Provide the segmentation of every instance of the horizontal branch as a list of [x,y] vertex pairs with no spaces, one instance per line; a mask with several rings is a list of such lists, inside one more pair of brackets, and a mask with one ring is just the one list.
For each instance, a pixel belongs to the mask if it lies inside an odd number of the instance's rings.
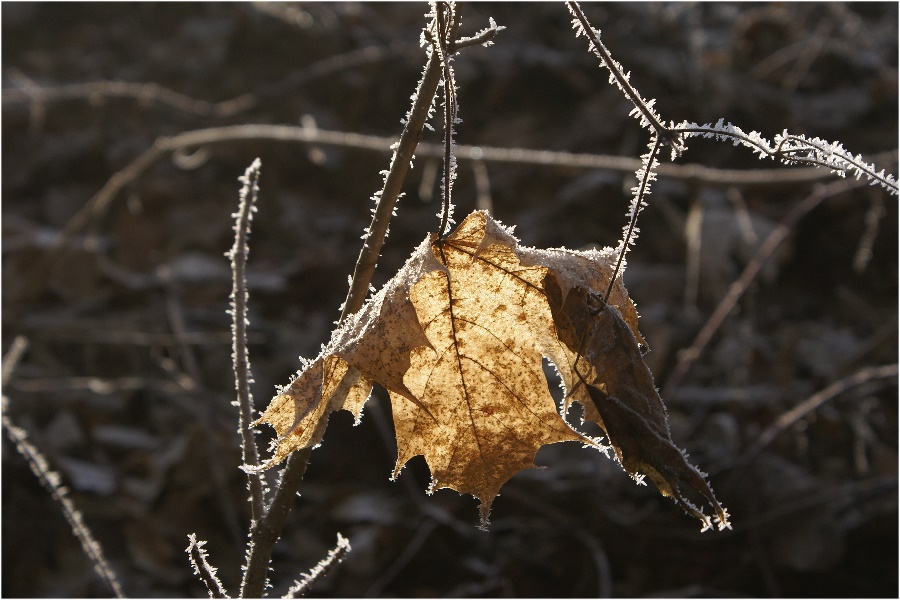
[[[177,151],[202,146],[253,140],[302,143],[351,148],[389,154],[395,138],[285,125],[251,124],[201,129],[159,139],[131,163],[113,175],[100,190],[74,215],[55,239],[43,264],[36,268],[31,281],[36,289],[41,288],[51,265],[67,242],[92,220],[102,217],[117,194],[165,156]],[[457,145],[457,160],[547,166],[577,169],[599,169],[630,174],[640,167],[640,159],[618,156],[483,146]],[[794,184],[807,184],[833,177],[829,172],[814,168],[796,168],[745,170],[714,169],[698,165],[661,164],[657,169],[658,175],[691,183],[713,186],[766,187]],[[419,143],[415,151],[419,156],[442,157],[443,149],[439,144]],[[896,160],[897,151],[876,156],[879,161]]]

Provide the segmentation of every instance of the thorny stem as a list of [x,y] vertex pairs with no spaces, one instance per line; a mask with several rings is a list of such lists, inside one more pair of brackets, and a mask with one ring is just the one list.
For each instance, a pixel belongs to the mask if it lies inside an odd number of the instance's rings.
[[[750,148],[763,155],[791,164],[804,165],[827,169],[844,174],[855,170],[857,174],[865,176],[870,182],[879,184],[891,194],[896,195],[900,194],[900,188],[893,176],[877,172],[874,167],[851,154],[831,146],[823,146],[815,141],[794,135],[786,135],[781,138],[777,146],[773,148],[763,139],[753,137],[742,132],[714,126],[701,126],[687,125],[674,127],[671,131],[676,135],[699,136],[709,136],[719,138],[729,138]],[[825,159],[833,157],[840,159],[837,164]]]
[[337,545],[328,553],[326,557],[315,566],[309,573],[304,575],[301,580],[294,584],[282,598],[292,598],[301,597],[305,595],[313,584],[328,575],[335,565],[340,563],[351,549],[350,545],[348,540],[338,533],[338,538]]
[[217,569],[211,566],[208,560],[208,554],[204,547],[207,541],[198,541],[195,534],[188,534],[189,545],[186,551],[190,561],[194,568],[194,573],[202,580],[208,591],[210,598],[230,598],[216,574]]

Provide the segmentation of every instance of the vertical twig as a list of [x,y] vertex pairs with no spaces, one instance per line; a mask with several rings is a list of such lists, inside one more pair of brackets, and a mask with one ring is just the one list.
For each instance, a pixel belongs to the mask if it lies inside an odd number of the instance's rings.
[[646,204],[644,198],[648,195],[651,183],[656,177],[655,169],[658,165],[656,158],[662,143],[662,138],[658,135],[653,135],[650,144],[650,152],[642,156],[642,165],[636,173],[640,184],[633,189],[634,196],[629,213],[629,222],[625,230],[619,249],[617,262],[604,297],[604,302],[608,302],[609,297],[625,258],[626,253],[635,240],[637,232],[636,224],[639,213]]
[[451,45],[454,39],[452,32],[458,28],[459,18],[454,3],[434,2],[432,6],[436,21],[435,38],[433,45],[434,51],[438,53],[441,62],[444,92],[444,124],[442,206],[440,216],[440,228],[438,237],[442,239],[446,235],[453,208],[452,201],[452,187],[455,176],[455,159],[453,155],[454,137],[454,126],[457,120],[457,105],[455,79],[451,64],[453,49]]
[[[247,308],[248,292],[246,288],[246,265],[249,248],[247,242],[253,213],[256,209],[261,162],[257,157],[248,168],[240,180],[243,184],[240,194],[239,211],[233,215],[236,219],[234,245],[227,255],[232,260],[233,286],[231,300],[233,351],[233,365],[237,395],[236,403],[239,408],[239,431],[242,442],[242,457],[244,464],[255,467],[259,466],[259,454],[248,424],[252,422],[252,397],[250,389],[252,378],[247,348]],[[253,522],[259,520],[263,515],[263,496],[262,475],[257,472],[247,472]]]
[[312,449],[307,447],[292,454],[287,461],[273,499],[264,516],[251,527],[251,539],[246,566],[240,592],[240,598],[261,598],[266,585],[268,568],[274,546],[280,536],[290,511],[292,503],[297,494],[305,472]]

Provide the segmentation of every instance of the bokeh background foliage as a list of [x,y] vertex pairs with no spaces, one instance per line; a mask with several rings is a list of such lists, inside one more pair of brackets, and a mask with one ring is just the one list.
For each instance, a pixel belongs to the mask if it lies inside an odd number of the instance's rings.
[[[190,531],[204,539],[227,587],[237,588],[248,510],[235,430],[227,309],[230,279],[226,258],[240,175],[255,156],[263,161],[262,189],[250,255],[250,338],[258,406],[328,339],[388,155],[368,151],[259,141],[225,144],[154,165],[68,245],[37,290],[32,279],[54,236],[107,180],[162,135],[225,124],[282,123],[396,137],[425,57],[418,44],[424,4],[3,4],[3,350],[20,334],[32,344],[9,387],[10,415],[47,454],[133,596],[202,596],[183,553]],[[635,486],[614,463],[571,444],[545,448],[536,461],[549,467],[515,476],[495,502],[490,534],[479,532],[476,501],[447,490],[425,497],[428,474],[422,459],[413,460],[396,483],[387,480],[395,458],[387,397],[378,389],[357,428],[347,413],[334,416],[322,447],[316,450],[273,566],[277,592],[320,559],[342,531],[354,546],[347,560],[313,591],[314,596],[469,596],[897,596],[897,393],[895,384],[860,387],[831,401],[782,435],[742,472],[734,468],[764,427],[812,393],[862,368],[897,362],[897,208],[886,193],[865,188],[828,200],[803,219],[671,397],[667,397],[674,438],[711,477],[718,496],[732,511],[735,532],[700,535],[694,522],[653,490]],[[614,4],[584,6],[609,48],[666,118],[713,122],[720,117],[770,136],[784,129],[833,139],[872,157],[897,146],[897,4]],[[627,115],[629,107],[572,32],[563,4],[478,3],[464,6],[463,33],[470,35],[493,18],[506,27],[493,47],[467,49],[454,63],[460,88],[459,143],[635,156],[644,151],[645,135]],[[660,386],[761,239],[811,190],[811,184],[737,187],[703,185],[662,177],[654,189],[625,278],[652,350],[648,357]],[[623,223],[631,175],[574,168],[485,163],[494,214],[533,246],[614,245]],[[3,596],[106,596],[56,507],[6,440],[3,447]],[[36,104],[7,98],[12,90],[100,81],[153,82],[192,98],[218,103],[250,93],[252,102],[233,114],[198,114],[159,102],[102,96]],[[420,157],[409,178],[375,277],[384,282],[438,220],[432,160]],[[723,168],[770,168],[744,150],[695,139],[683,161]],[[455,193],[460,215],[476,207],[476,169],[464,160]],[[879,224],[869,260],[862,259],[871,222]],[[896,173],[896,153],[878,165]]]

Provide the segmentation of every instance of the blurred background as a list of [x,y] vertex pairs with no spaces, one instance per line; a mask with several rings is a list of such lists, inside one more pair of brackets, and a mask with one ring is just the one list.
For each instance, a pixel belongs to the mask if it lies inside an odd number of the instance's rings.
[[[23,335],[31,344],[7,386],[8,414],[49,457],[131,597],[206,596],[184,555],[189,532],[203,539],[227,589],[237,592],[249,513],[238,445],[230,339],[228,251],[241,174],[256,156],[262,159],[261,193],[249,253],[250,345],[257,408],[329,339],[390,153],[265,140],[218,143],[157,161],[94,214],[53,254],[53,241],[109,179],[152,145],[156,137],[223,125],[271,122],[397,138],[426,57],[418,44],[426,3],[261,3],[109,4],[3,3],[2,347]],[[789,427],[750,460],[760,433],[809,396],[861,370],[897,363],[897,199],[868,186],[828,198],[801,219],[679,382],[671,378],[679,359],[761,243],[823,181],[783,182],[785,168],[754,186],[660,176],[640,221],[641,233],[624,276],[652,351],[646,358],[666,396],[673,438],[705,473],[732,516],[733,532],[699,534],[698,524],[651,487],[637,487],[616,463],[573,443],[545,447],[535,461],[548,468],[517,474],[494,502],[490,532],[478,531],[477,500],[445,489],[426,497],[429,473],[419,457],[389,482],[396,455],[387,394],[377,387],[357,428],[349,412],[336,414],[312,460],[272,565],[273,593],[282,592],[335,546],[337,531],[348,537],[354,550],[310,595],[343,597],[588,596],[710,597],[771,596],[897,597],[897,389],[895,379],[878,379],[841,393]],[[720,117],[770,138],[784,129],[836,141],[897,174],[897,4],[614,3],[585,5],[586,14],[637,86],[666,119],[714,122]],[[575,40],[563,3],[464,4],[461,35],[474,35],[493,17],[504,29],[493,46],[465,48],[455,59],[463,144],[639,157],[648,140],[582,38]],[[615,246],[623,225],[634,174],[605,170],[461,160],[455,193],[458,220],[482,202],[529,246]],[[55,504],[4,435],[3,450],[3,596],[108,596]],[[373,283],[382,285],[438,221],[436,161],[419,156],[407,180]],[[679,162],[721,169],[777,169],[742,148],[695,138]],[[156,84],[139,98],[124,97],[108,85],[54,88],[102,81]],[[441,142],[439,113],[422,141]]]

